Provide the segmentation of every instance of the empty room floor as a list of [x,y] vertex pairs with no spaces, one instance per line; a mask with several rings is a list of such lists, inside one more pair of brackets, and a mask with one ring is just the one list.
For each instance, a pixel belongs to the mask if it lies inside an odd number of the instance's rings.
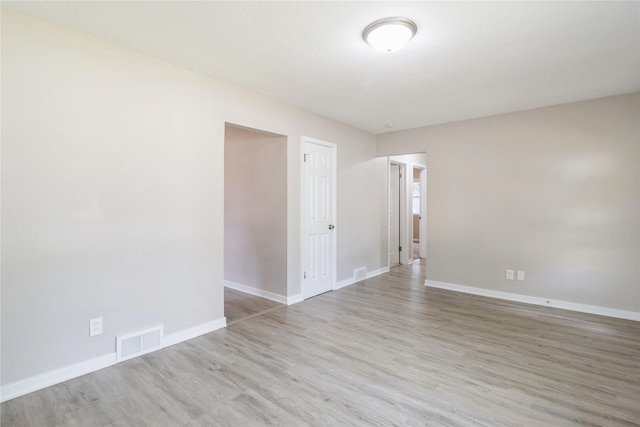
[[227,325],[231,325],[236,322],[252,317],[257,316],[274,309],[285,306],[283,304],[263,298],[245,293],[225,287],[224,291],[225,305],[224,309]]
[[330,292],[289,307],[284,306],[238,322],[227,328],[1,404],[3,426],[84,426],[107,425],[130,426],[359,426],[376,425],[441,426],[562,426],[580,425],[629,426],[640,423],[640,323],[491,299],[424,287],[425,263],[414,263],[334,292]]

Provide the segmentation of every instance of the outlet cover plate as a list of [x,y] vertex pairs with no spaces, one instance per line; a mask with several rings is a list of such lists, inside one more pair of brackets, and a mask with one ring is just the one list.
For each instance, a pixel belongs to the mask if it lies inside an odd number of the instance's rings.
[[524,281],[525,277],[525,273],[526,272],[518,270],[520,271],[517,271],[517,280],[520,281]]
[[99,318],[91,319],[90,322],[90,337],[96,336],[102,334],[103,332],[103,319],[104,318],[100,317]]
[[506,280],[514,280],[514,270],[507,269],[506,272],[506,276],[505,274]]

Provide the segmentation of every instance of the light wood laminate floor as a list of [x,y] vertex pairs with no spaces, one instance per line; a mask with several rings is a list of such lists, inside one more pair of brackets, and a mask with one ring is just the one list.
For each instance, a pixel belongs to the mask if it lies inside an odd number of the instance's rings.
[[267,425],[298,426],[590,426],[640,426],[640,323],[503,301],[424,287],[425,266],[416,263],[289,307],[284,307],[238,322],[227,328],[1,404],[3,426],[260,426]]
[[274,309],[285,306],[280,303],[225,287],[224,292],[225,304],[224,308],[227,325],[231,325],[238,321],[257,316]]

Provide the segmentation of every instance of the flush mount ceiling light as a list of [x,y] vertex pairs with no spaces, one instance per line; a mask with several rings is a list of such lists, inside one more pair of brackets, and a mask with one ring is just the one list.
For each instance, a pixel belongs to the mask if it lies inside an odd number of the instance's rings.
[[417,33],[417,27],[415,23],[407,18],[397,17],[390,17],[378,20],[368,25],[364,30],[362,35],[364,40],[375,49],[381,52],[389,53],[403,48],[408,42]]

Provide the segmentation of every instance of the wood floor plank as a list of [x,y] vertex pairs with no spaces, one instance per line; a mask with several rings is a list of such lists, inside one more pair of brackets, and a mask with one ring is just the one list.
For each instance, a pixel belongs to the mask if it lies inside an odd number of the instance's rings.
[[425,265],[415,264],[395,268],[386,274],[290,306],[271,307],[261,315],[240,320],[227,328],[1,404],[2,426],[315,426],[640,426],[640,323],[498,300],[424,287]]
[[284,306],[285,305],[280,303],[225,287],[224,291],[225,305],[225,315],[228,326],[240,320],[258,315],[267,311]]

